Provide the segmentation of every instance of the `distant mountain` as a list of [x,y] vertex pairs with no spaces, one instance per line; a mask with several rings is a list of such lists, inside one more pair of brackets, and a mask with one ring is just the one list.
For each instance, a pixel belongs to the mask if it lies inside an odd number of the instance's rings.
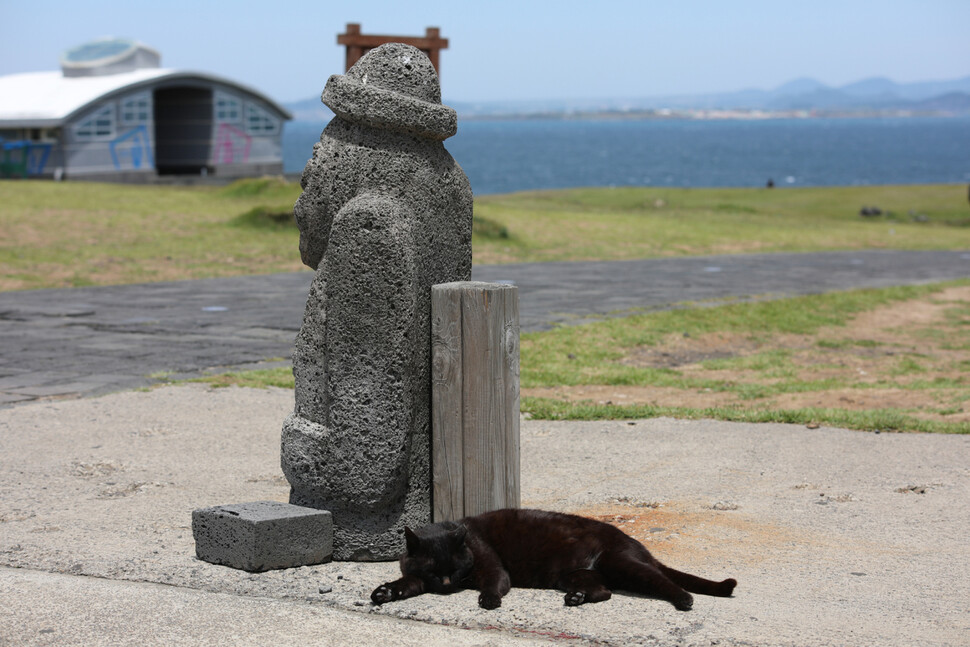
[[319,97],[312,98],[283,104],[284,107],[293,114],[294,120],[301,121],[328,121],[333,115],[332,111],[323,104]]
[[956,94],[970,94],[970,76],[950,81],[898,84],[887,78],[877,77],[866,79],[835,88],[831,88],[821,84],[813,91],[782,96],[776,91],[773,99],[768,102],[767,107],[777,110],[792,109],[825,110],[889,110],[928,109],[928,102],[945,95]]
[[[813,111],[844,113],[875,111],[907,111],[970,114],[970,75],[959,79],[942,81],[930,81],[900,84],[883,77],[868,78],[839,87],[831,87],[811,78],[798,78],[771,90],[752,88],[726,93],[581,100],[501,101],[472,102],[447,101],[462,117],[606,113],[621,113],[670,110],[675,111],[714,110]],[[333,114],[315,98],[284,105],[299,121],[327,121]]]
[[803,77],[786,83],[775,89],[771,94],[778,96],[800,95],[813,93],[827,88],[825,85],[815,79]]
[[952,92],[918,102],[913,107],[918,110],[941,111],[959,113],[970,113],[970,94],[962,92]]
[[901,85],[897,86],[899,94],[906,99],[917,100],[922,100],[954,92],[959,92],[970,93],[970,77],[963,77],[965,78],[949,81],[939,81],[919,82]]
[[738,92],[671,97],[653,97],[639,102],[643,109],[666,107],[674,109],[735,109],[758,110],[828,110],[907,109],[916,108],[914,104],[952,93],[970,94],[970,75],[957,80],[899,84],[882,77],[866,79],[835,88],[809,78],[798,79],[784,84],[772,90],[747,89]]
[[901,86],[887,78],[883,77],[875,77],[852,83],[841,87],[840,91],[849,95],[858,97],[877,96],[899,94]]

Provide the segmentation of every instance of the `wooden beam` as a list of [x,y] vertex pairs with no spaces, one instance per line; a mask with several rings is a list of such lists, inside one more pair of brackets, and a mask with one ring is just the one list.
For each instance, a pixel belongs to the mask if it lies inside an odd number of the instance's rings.
[[440,73],[439,62],[439,50],[448,48],[449,40],[440,37],[440,29],[436,27],[428,27],[423,37],[363,34],[359,23],[347,23],[346,32],[337,36],[337,43],[346,46],[346,70],[349,70],[356,61],[369,51],[385,43],[398,42],[413,46],[421,50],[428,56],[436,70]]

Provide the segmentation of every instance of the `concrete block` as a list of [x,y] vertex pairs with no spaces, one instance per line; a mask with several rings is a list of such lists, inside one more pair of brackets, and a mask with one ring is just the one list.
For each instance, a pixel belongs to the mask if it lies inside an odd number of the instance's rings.
[[333,525],[331,512],[272,501],[247,502],[193,510],[192,525],[197,557],[205,561],[251,572],[257,572],[330,562],[333,550]]

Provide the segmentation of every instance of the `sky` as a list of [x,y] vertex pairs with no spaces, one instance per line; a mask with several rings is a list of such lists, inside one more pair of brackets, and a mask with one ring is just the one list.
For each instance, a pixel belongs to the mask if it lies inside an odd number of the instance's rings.
[[445,102],[632,98],[735,91],[750,88],[771,89],[797,78],[810,77],[834,87],[871,77],[887,77],[897,82],[956,79],[970,75],[970,0],[583,0],[410,0],[0,0],[0,75],[58,69],[60,55],[69,48],[106,36],[137,40],[161,52],[163,67],[212,73],[252,87],[283,103],[318,97],[329,75],[344,72],[344,49],[335,42],[349,21],[361,23],[363,33],[423,36],[426,26],[438,26],[451,45],[441,53],[441,81]]

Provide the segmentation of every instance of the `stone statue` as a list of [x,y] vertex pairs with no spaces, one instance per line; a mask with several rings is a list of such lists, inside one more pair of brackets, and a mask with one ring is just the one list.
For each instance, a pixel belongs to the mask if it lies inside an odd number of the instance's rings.
[[291,487],[290,503],[332,511],[334,527],[334,560],[384,560],[397,558],[404,548],[403,526],[419,527],[431,522],[430,410],[431,406],[431,285],[471,279],[472,192],[467,177],[441,143],[457,131],[456,112],[441,103],[438,77],[428,58],[414,47],[392,42],[370,51],[345,74],[331,76],[321,98],[337,115],[324,130],[302,175],[303,192],[293,209],[300,232],[300,251],[303,262],[316,271],[294,352],[295,410],[283,423],[281,464]]

